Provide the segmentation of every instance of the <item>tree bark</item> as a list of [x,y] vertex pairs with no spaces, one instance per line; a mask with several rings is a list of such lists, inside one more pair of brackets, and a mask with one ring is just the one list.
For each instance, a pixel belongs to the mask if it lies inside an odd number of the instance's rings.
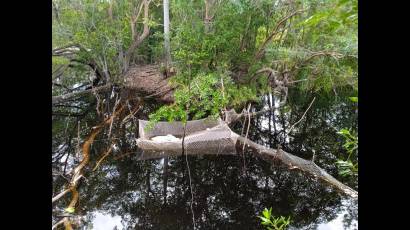
[[[318,180],[327,184],[334,188],[338,191],[355,199],[358,199],[358,192],[340,182],[321,168],[311,161],[309,161],[286,152],[280,149],[271,149],[264,146],[258,144],[252,141],[233,132],[231,134],[231,138],[234,142],[236,146],[236,154],[242,151],[243,145],[252,151],[249,151],[256,156],[265,160],[271,163],[280,162],[285,165],[291,170],[297,169],[313,177]],[[148,152],[140,157],[140,160],[153,159],[157,159],[165,157],[176,156],[182,156],[180,151],[161,151],[157,153]],[[217,154],[213,151],[209,151],[209,153],[205,151],[190,151],[189,155],[212,154]]]
[[133,37],[133,41],[128,49],[125,54],[124,61],[123,73],[127,72],[130,65],[131,58],[135,50],[149,34],[148,15],[149,17],[149,4],[152,2],[149,0],[144,0],[143,2],[144,10],[143,29],[143,33],[139,36],[135,33]]
[[241,148],[246,140],[246,146],[251,149],[253,154],[273,164],[275,161],[279,161],[288,166],[290,170],[298,169],[331,186],[341,192],[353,198],[358,199],[358,192],[340,182],[321,168],[311,161],[306,160],[284,151],[280,149],[271,149],[264,146],[258,144],[250,140],[245,138],[238,135],[237,140],[237,147]]
[[171,63],[170,43],[170,36],[169,32],[170,28],[169,29],[170,24],[169,15],[169,0],[163,0],[163,7],[164,25],[164,42],[165,60],[165,64],[167,71]]

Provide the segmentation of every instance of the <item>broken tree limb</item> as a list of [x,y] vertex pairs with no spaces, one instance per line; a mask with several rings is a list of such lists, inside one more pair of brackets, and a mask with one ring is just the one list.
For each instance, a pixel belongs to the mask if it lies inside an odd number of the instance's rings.
[[321,168],[311,161],[306,160],[284,151],[280,149],[278,150],[268,148],[236,134],[237,136],[237,146],[242,146],[246,141],[246,145],[253,150],[252,152],[257,156],[271,163],[275,161],[279,161],[286,165],[291,169],[298,169],[326,183],[341,192],[353,198],[358,199],[358,192],[340,182]]

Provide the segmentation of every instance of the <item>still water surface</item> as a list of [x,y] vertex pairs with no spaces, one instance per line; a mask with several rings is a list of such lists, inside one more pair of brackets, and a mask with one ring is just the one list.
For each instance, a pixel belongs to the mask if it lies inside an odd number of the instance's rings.
[[[313,179],[297,171],[290,171],[280,165],[272,165],[246,152],[237,156],[227,156],[209,155],[188,157],[192,183],[193,197],[193,209],[196,229],[264,229],[258,218],[264,208],[272,208],[272,214],[276,216],[291,216],[290,229],[309,229],[328,230],[357,229],[357,202],[344,197]],[[115,150],[112,155],[119,156],[128,152],[121,158],[112,157],[96,171],[90,174],[80,187],[80,203],[77,211],[84,217],[81,229],[193,229],[190,188],[185,159],[180,157],[169,158],[167,170],[164,170],[164,159],[140,161],[138,157],[141,153],[132,142]],[[342,140],[334,131],[352,123],[356,118],[352,115],[342,111],[352,111],[341,106],[333,111],[312,110],[293,135],[289,136],[283,135],[283,127],[289,126],[288,119],[296,119],[301,116],[290,117],[275,120],[280,114],[272,113],[252,120],[249,134],[249,138],[260,144],[274,148],[280,142],[286,151],[306,159],[311,159],[314,150],[316,154],[315,163],[343,182],[357,189],[357,178],[339,178],[334,162],[343,153]],[[55,191],[60,190],[63,182],[59,179],[54,179]],[[61,206],[68,203],[70,195],[61,200]],[[239,123],[234,130],[240,134],[242,127]],[[136,134],[132,132],[127,138],[135,139]],[[58,217],[53,216],[53,220],[58,220]],[[99,144],[97,139],[95,145]]]

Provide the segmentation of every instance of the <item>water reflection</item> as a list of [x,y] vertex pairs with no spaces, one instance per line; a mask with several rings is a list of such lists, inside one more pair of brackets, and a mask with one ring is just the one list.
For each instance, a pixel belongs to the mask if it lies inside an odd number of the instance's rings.
[[[280,165],[272,165],[245,152],[239,156],[224,156],[212,155],[188,157],[191,175],[194,198],[193,207],[196,229],[263,229],[257,216],[266,207],[272,207],[272,215],[291,216],[291,229],[357,229],[357,202],[342,197],[334,191],[297,171],[290,171]],[[164,171],[164,159],[139,161],[138,157],[141,152],[135,148],[134,129],[125,129],[124,138],[118,142],[119,148],[96,172],[86,171],[87,176],[79,188],[80,196],[79,214],[84,216],[81,229],[193,229],[192,216],[190,206],[191,196],[185,159],[180,157],[169,158],[168,167]],[[285,150],[306,159],[311,159],[314,150],[317,155],[315,163],[337,177],[334,161],[342,151],[339,137],[335,133],[335,129],[351,123],[352,115],[348,115],[352,109],[341,105],[336,113],[313,108],[299,128],[297,133],[285,136],[283,131],[298,119],[304,110],[302,106],[292,108],[292,113],[286,114],[275,112],[252,120],[252,124],[248,134],[251,140],[272,148],[280,142]],[[67,181],[62,177],[53,177],[55,193]],[[357,189],[356,178],[348,179],[337,178]],[[103,147],[98,147],[98,139],[94,147],[96,153],[102,152]],[[68,204],[70,197],[65,197],[58,206]],[[241,133],[242,126],[237,124],[235,132]],[[57,212],[53,212],[53,219],[58,220]],[[267,96],[265,103],[270,103]],[[92,158],[98,158],[95,153]],[[62,169],[56,166],[57,171]]]

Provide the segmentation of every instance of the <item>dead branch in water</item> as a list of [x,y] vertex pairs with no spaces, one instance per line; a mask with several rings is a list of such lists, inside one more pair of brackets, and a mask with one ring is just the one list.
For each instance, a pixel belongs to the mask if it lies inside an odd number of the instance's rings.
[[253,150],[253,154],[271,163],[278,160],[288,166],[290,170],[298,169],[326,183],[341,192],[353,198],[358,199],[358,192],[340,182],[321,168],[311,161],[306,160],[284,151],[280,149],[276,150],[265,147],[234,133],[233,134],[237,135],[237,147],[242,146],[246,141],[246,145]]
[[93,169],[94,172],[99,166],[104,159],[111,153],[113,146],[112,144],[110,147],[97,162],[94,168]]
[[[121,105],[110,117],[106,119],[99,125],[92,127],[91,133],[83,144],[82,149],[83,158],[79,165],[75,168],[74,168],[72,177],[67,189],[52,199],[52,203],[64,196],[70,190],[72,194],[72,198],[66,210],[69,209],[74,210],[79,198],[79,193],[78,195],[77,187],[79,180],[83,177],[82,170],[88,163],[90,156],[89,156],[91,145],[94,141],[96,136],[101,132],[103,127],[110,124],[116,115],[117,116],[123,109],[125,105]],[[72,229],[70,221],[68,217],[64,217],[63,221],[66,229]]]

